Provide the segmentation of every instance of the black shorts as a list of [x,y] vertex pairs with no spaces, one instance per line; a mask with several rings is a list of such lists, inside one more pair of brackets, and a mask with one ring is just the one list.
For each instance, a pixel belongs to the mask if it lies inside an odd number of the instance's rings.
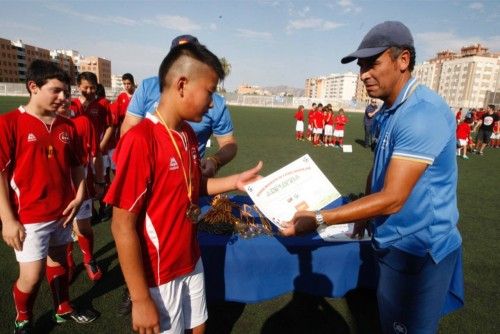
[[479,129],[477,136],[477,141],[480,141],[484,143],[488,143],[491,137],[492,133],[492,131],[485,130],[483,129]]

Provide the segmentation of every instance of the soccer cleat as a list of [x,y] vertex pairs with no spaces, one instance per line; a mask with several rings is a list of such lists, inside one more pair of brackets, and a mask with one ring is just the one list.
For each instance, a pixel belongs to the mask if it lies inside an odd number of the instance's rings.
[[95,281],[97,281],[101,279],[102,277],[102,272],[95,259],[93,259],[88,263],[84,263],[85,269],[86,267],[87,274],[90,280]]
[[28,320],[24,320],[22,321],[15,321],[15,325],[14,334],[27,334],[32,333],[32,329],[31,322]]
[[54,313],[53,319],[57,324],[61,324],[71,320],[75,321],[77,323],[82,324],[86,324],[94,321],[98,317],[97,313],[89,309],[85,309],[87,310],[80,311],[74,310],[71,312],[63,314],[60,314]]
[[467,156],[463,156],[463,159],[468,160],[470,158]]

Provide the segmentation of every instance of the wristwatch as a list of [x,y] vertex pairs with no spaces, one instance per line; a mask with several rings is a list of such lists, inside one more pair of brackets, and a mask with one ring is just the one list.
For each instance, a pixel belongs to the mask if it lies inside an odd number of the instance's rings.
[[319,228],[319,226],[324,224],[325,223],[323,215],[322,215],[320,210],[319,210],[315,211],[315,213],[316,224]]

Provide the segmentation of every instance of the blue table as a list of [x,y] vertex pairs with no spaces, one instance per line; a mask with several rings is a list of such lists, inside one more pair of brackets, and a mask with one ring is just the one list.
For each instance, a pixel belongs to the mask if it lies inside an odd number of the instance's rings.
[[[358,288],[375,288],[377,283],[377,269],[370,242],[326,242],[320,239],[316,233],[301,237],[260,236],[248,239],[241,238],[236,235],[224,236],[199,232],[198,237],[201,249],[205,272],[207,299],[211,301],[221,300],[251,303],[265,301],[289,292],[298,291],[326,297],[341,297],[351,290]],[[462,263],[460,257],[443,314],[448,313],[463,306],[463,286]],[[232,200],[239,203],[253,204],[248,196],[233,196]],[[326,207],[336,207],[345,203],[346,199],[340,198]],[[204,199],[202,207],[203,214],[208,208],[208,200]]]

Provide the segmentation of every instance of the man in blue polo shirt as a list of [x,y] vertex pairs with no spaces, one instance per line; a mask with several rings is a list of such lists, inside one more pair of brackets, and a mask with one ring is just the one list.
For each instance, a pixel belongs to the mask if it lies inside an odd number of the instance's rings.
[[[188,122],[195,132],[199,143],[198,149],[202,159],[201,166],[203,175],[209,177],[213,177],[221,166],[226,164],[234,158],[237,152],[237,146],[235,138],[233,134],[233,126],[230,114],[224,99],[221,95],[215,93],[212,95],[213,101],[213,106],[203,117],[201,122]],[[158,103],[160,96],[160,88],[158,76],[154,76],[143,80],[139,87],[134,93],[121,128],[121,135],[140,122],[145,116],[147,112],[153,113]],[[206,144],[213,133],[218,143],[219,149],[213,156],[205,157]],[[190,43],[199,43],[198,39],[191,35],[182,35],[172,39],[171,48],[181,44]]]
[[[434,92],[422,85],[418,85],[411,75],[415,62],[415,52],[412,35],[406,26],[397,21],[386,21],[372,28],[364,38],[356,51],[341,60],[343,64],[357,59],[360,67],[360,76],[370,97],[381,99],[384,103],[374,120],[377,141],[373,166],[367,181],[367,196],[336,209],[313,212],[299,211],[283,231],[285,235],[301,234],[315,230],[319,224],[334,224],[372,219],[373,243],[379,267],[379,278],[377,293],[381,325],[384,333],[433,333],[437,331],[447,293],[461,249],[461,237],[457,229],[458,215],[456,194],[457,172],[455,153],[455,120],[445,101]],[[365,223],[357,223],[354,235],[363,235]],[[432,119],[433,129],[429,132],[428,121]]]

